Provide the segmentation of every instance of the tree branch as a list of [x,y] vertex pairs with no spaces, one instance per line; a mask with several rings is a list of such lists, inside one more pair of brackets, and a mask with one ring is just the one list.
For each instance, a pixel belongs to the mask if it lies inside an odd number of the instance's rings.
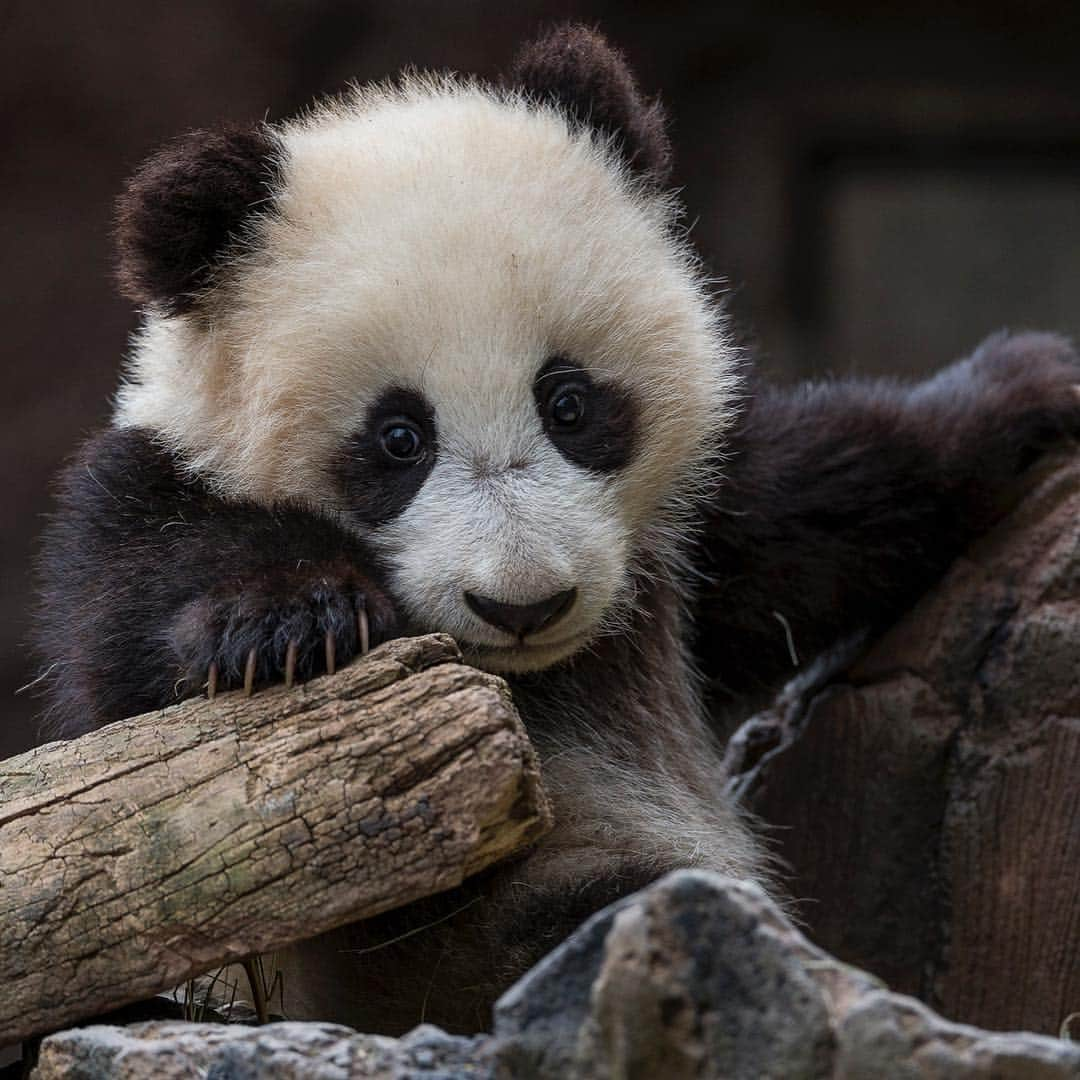
[[462,665],[450,639],[432,636],[392,642],[332,677],[317,679],[295,690],[271,689],[250,698],[234,693],[124,720],[70,742],[52,743],[0,763],[0,1045],[147,997],[200,973],[457,885],[465,877],[539,838],[551,823],[532,748],[502,681]]

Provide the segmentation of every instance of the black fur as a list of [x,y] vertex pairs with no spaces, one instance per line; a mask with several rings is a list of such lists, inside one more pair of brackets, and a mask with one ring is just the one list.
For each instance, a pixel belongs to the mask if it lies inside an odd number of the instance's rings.
[[[334,470],[342,490],[344,499],[342,509],[360,523],[370,525],[385,523],[400,514],[412,500],[433,468],[437,457],[437,434],[434,411],[429,402],[416,392],[400,388],[393,388],[384,393],[370,410],[362,429],[348,439],[334,464]],[[384,426],[396,418],[404,418],[412,422],[422,435],[424,442],[424,455],[417,463],[405,463],[388,456],[380,447],[379,436]]]
[[278,178],[280,146],[276,137],[267,126],[191,132],[166,145],[136,172],[118,203],[116,238],[120,257],[118,275],[124,294],[135,301],[173,314],[189,311],[212,282],[219,257],[234,246],[257,216],[272,211],[272,190]]
[[884,626],[940,576],[963,547],[1009,508],[1019,474],[1047,447],[1064,436],[1080,434],[1080,366],[1070,344],[1052,334],[992,336],[971,356],[917,386],[850,380],[818,383],[785,390],[754,387],[743,421],[732,440],[724,478],[708,507],[704,537],[695,563],[711,581],[701,596],[695,623],[700,659],[712,680],[716,705],[736,704],[740,713],[795,672],[791,648],[803,664],[855,629]]
[[[624,467],[632,460],[637,436],[637,411],[634,401],[626,391],[614,385],[594,382],[585,370],[570,361],[557,357],[548,361],[538,374],[534,383],[534,396],[545,430],[556,447],[573,463],[597,472],[612,472]],[[550,421],[549,406],[564,387],[572,387],[580,394],[584,404],[583,422],[578,427],[564,431]]]
[[665,117],[659,102],[644,99],[622,54],[599,33],[579,24],[564,24],[520,50],[506,79],[511,85],[530,91],[537,99],[557,104],[576,122],[589,126],[617,140],[630,167],[661,185],[668,181],[671,169],[671,145],[665,129]]
[[491,1029],[491,1004],[502,990],[539,961],[597,910],[650,884],[658,875],[631,855],[623,862],[613,860],[603,874],[580,881],[571,887],[538,887],[514,879],[514,862],[473,877],[457,888],[349,926],[316,940],[316,948],[337,959],[332,971],[333,985],[344,1001],[360,1002],[358,1024],[363,1030],[400,1036],[423,1020],[453,1032],[470,1034]]
[[39,641],[53,668],[53,692],[45,726],[51,734],[73,735],[122,717],[157,708],[201,691],[211,662],[218,664],[222,689],[240,684],[249,651],[256,648],[258,682],[280,679],[289,639],[298,641],[297,675],[304,678],[325,668],[325,632],[335,634],[337,661],[345,664],[357,651],[357,608],[367,610],[372,645],[398,633],[397,615],[382,586],[379,564],[358,540],[316,514],[288,505],[272,511],[241,502],[224,503],[199,482],[182,476],[171,457],[145,431],[112,429],[90,440],[61,478],[57,514],[46,533],[41,568],[43,587],[39,615]]

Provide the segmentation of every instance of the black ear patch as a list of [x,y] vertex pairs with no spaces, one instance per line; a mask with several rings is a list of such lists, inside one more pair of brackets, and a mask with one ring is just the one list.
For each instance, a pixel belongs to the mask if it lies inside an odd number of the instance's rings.
[[662,184],[669,180],[671,164],[671,145],[665,129],[665,115],[658,101],[643,98],[632,72],[622,55],[598,32],[577,24],[564,24],[520,50],[510,70],[507,82],[563,108],[574,119],[620,139],[625,157],[632,168]]
[[271,129],[261,126],[192,132],[166,145],[140,167],[119,200],[117,232],[120,284],[125,295],[142,304],[153,304],[171,314],[190,310],[199,294],[210,284],[216,260],[256,214],[268,212],[272,207],[271,187],[277,178],[280,146]]

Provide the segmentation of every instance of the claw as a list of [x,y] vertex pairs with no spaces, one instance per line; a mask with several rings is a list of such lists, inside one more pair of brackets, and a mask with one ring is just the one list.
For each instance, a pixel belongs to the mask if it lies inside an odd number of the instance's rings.
[[370,645],[369,623],[365,608],[360,606],[357,613],[359,640],[359,650],[361,655],[365,655],[369,651]]
[[218,667],[216,662],[211,662],[208,670],[207,679],[207,697],[210,701],[214,700],[217,691],[218,677]]
[[326,663],[326,670],[328,675],[333,675],[336,670],[336,654],[335,639],[332,631],[328,630],[326,633],[325,645]]
[[256,666],[256,649],[253,647],[249,652],[246,664],[244,678],[244,693],[246,697],[250,697],[253,692],[254,681]]
[[298,648],[296,640],[290,640],[287,647],[285,662],[285,685],[286,689],[291,689],[294,683],[296,661]]

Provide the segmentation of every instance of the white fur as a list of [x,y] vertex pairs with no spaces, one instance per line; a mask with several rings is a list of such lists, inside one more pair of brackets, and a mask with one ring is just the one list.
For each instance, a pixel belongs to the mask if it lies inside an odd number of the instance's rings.
[[[115,424],[150,428],[223,493],[270,503],[293,498],[337,512],[330,461],[376,398],[390,384],[415,388],[435,406],[439,448],[437,463],[413,504],[371,538],[392,557],[394,593],[419,628],[442,629],[476,646],[474,660],[494,669],[542,668],[581,647],[627,604],[627,569],[646,529],[676,520],[731,409],[733,357],[692,255],[675,233],[676,205],[632,179],[605,144],[570,128],[561,114],[470,82],[414,77],[395,88],[367,89],[282,128],[283,176],[276,214],[263,220],[254,252],[231,266],[198,315],[168,318],[149,313],[118,399]],[[564,355],[631,392],[640,410],[638,453],[625,469],[603,478],[567,462],[544,435],[531,390],[535,373],[551,355]],[[465,589],[520,604],[574,586],[580,597],[566,617],[524,649],[474,616],[462,602]]]

